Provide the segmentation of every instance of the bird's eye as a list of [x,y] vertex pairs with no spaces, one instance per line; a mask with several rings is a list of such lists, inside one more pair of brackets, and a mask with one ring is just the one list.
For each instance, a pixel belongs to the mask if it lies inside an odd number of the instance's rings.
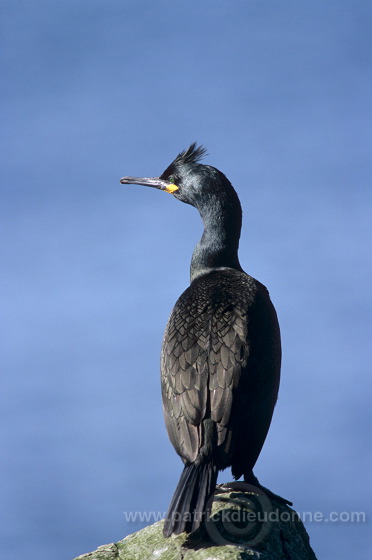
[[168,177],[168,181],[173,184],[177,183],[176,182],[176,179],[174,175],[172,175]]

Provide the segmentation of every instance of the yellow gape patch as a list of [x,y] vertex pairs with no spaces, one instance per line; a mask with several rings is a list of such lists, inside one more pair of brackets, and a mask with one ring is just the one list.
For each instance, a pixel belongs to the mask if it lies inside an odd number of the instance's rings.
[[172,194],[173,193],[178,190],[179,190],[177,186],[175,184],[171,184],[166,187],[165,191]]

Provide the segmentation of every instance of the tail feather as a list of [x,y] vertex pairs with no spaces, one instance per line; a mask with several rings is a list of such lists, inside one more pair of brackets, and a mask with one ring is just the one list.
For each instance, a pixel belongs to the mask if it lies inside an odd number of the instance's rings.
[[215,490],[218,472],[214,465],[208,463],[199,465],[191,464],[185,465],[172,499],[165,519],[163,533],[165,537],[170,537],[172,533],[179,534],[183,532],[190,533],[196,530],[201,524],[204,519],[208,502]]

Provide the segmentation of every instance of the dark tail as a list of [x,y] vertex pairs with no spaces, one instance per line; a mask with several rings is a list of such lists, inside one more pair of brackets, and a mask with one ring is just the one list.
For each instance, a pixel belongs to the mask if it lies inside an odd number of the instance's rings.
[[216,467],[211,463],[198,465],[190,464],[185,466],[172,499],[165,519],[163,531],[164,537],[169,537],[173,534],[179,534],[183,532],[190,533],[196,530],[204,520],[206,515],[206,510],[208,502],[215,490],[218,472]]

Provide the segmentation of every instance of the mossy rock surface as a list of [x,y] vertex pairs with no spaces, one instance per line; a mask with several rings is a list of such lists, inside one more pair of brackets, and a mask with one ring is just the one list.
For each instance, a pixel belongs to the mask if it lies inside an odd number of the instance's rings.
[[[162,534],[163,520],[126,537],[122,541],[101,546],[96,551],[80,556],[74,560],[317,560],[310,545],[307,533],[295,511],[286,505],[272,500],[256,504],[254,495],[244,492],[234,491],[215,496],[210,520],[191,535],[182,534],[165,539]],[[257,521],[246,523],[250,516]],[[257,516],[257,506],[262,516]]]

